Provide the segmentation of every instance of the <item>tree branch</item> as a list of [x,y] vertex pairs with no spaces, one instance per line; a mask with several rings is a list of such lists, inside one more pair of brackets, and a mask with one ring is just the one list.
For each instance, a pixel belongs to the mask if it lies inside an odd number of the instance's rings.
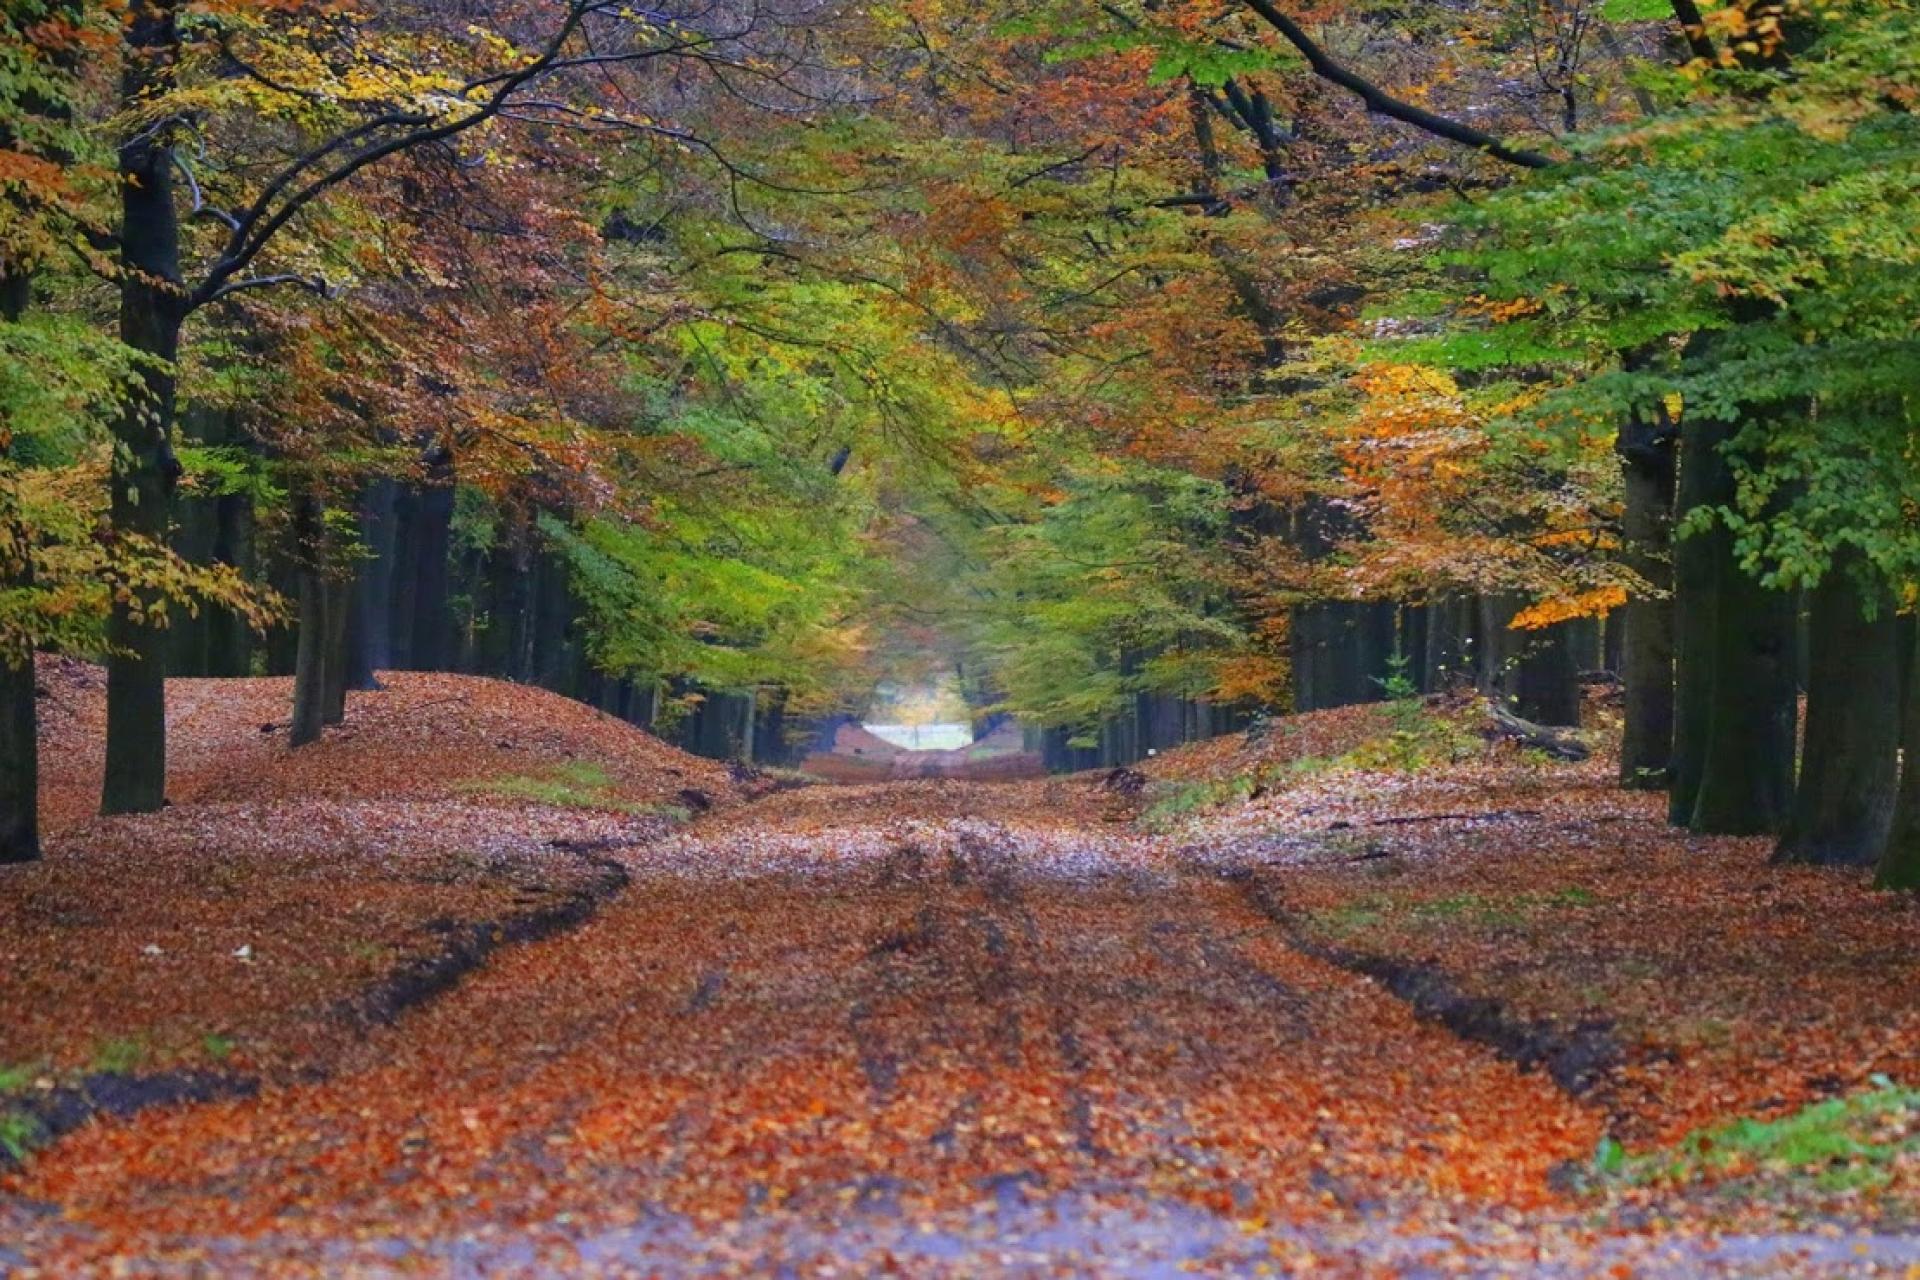
[[331,288],[323,277],[315,276],[311,277],[289,273],[259,277],[249,277],[229,280],[223,284],[206,299],[205,304],[217,301],[241,292],[289,285],[302,287],[322,297],[333,297]]
[[1394,97],[1336,62],[1295,22],[1269,0],[1244,0],[1245,4],[1269,24],[1302,55],[1316,75],[1360,97],[1369,110],[1413,126],[1431,134],[1473,148],[1506,163],[1532,169],[1550,168],[1554,162],[1544,154],[1508,145],[1492,135],[1460,121],[1439,115]]
[[1671,0],[1671,7],[1682,29],[1689,48],[1695,58],[1716,63],[1718,54],[1711,38],[1707,33],[1703,14],[1694,0]]

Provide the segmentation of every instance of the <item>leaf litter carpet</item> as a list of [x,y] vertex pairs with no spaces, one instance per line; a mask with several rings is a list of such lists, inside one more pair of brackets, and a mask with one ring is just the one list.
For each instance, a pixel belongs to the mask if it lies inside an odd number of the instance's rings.
[[1221,872],[1112,821],[1095,787],[1056,782],[1011,788],[927,783],[777,794],[621,857],[633,884],[578,932],[507,951],[452,993],[352,1046],[328,1078],[84,1129],[27,1166],[0,1201],[0,1266],[53,1275],[124,1269],[143,1274],[1274,1274],[1777,1274],[1788,1265],[1837,1274],[1910,1263],[1899,1241],[1878,1240],[1872,1260],[1830,1238],[1715,1238],[1663,1226],[1621,1235],[1593,1230],[1556,1191],[1556,1170],[1592,1155],[1605,1115],[1414,1014],[1380,986],[1293,949]]

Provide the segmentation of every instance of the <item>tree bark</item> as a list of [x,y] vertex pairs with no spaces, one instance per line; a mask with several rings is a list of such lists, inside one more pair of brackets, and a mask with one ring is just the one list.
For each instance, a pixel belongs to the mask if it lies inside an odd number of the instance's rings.
[[1476,601],[1469,596],[1451,595],[1436,599],[1429,608],[1423,686],[1429,692],[1445,691],[1472,680],[1472,645],[1473,619],[1477,609]]
[[[1796,601],[1791,593],[1766,588],[1738,562],[1733,534],[1718,525],[1701,539],[1711,564],[1711,633],[1705,657],[1704,747],[1700,755],[1698,783],[1688,826],[1704,834],[1748,835],[1778,833],[1792,806],[1798,710]],[[1730,506],[1735,498],[1733,473],[1722,451],[1715,448],[1708,465],[1703,497],[1711,506]]]
[[[173,156],[164,131],[144,126],[120,148],[121,250],[126,271],[121,283],[120,334],[125,345],[147,356],[127,405],[114,424],[115,449],[111,480],[111,526],[115,537],[135,536],[162,545],[167,539],[171,499],[180,468],[170,445],[176,409],[176,362],[185,310],[180,278],[180,233],[173,192]],[[156,811],[165,803],[166,749],[164,602],[145,592],[135,600],[114,602],[108,622],[107,741],[101,811],[107,814]],[[178,47],[173,3],[133,0],[127,23],[127,66],[121,98],[131,105],[168,84]]]
[[1554,624],[1522,636],[1519,658],[1513,674],[1513,709],[1521,718],[1548,727],[1578,727],[1580,720],[1580,691],[1572,622]]
[[[19,651],[0,656],[0,865],[32,862],[40,857],[37,805],[38,770],[36,684],[32,646],[22,645]],[[7,542],[0,550],[7,571],[0,586],[29,591],[33,585],[31,532],[19,521],[13,494],[5,498],[7,522],[2,533]],[[0,267],[0,321],[17,321],[29,305],[30,282],[25,273]],[[0,426],[0,463],[11,449],[11,432]]]
[[1791,818],[1773,857],[1779,862],[1859,866],[1877,865],[1885,853],[1898,790],[1901,725],[1898,636],[1892,593],[1881,586],[1863,591],[1859,575],[1869,572],[1860,553],[1840,555],[1813,594],[1811,616],[1810,671],[1804,755]]
[[418,493],[415,511],[415,554],[419,557],[414,578],[415,596],[407,603],[415,613],[412,631],[411,668],[426,671],[447,670],[451,656],[451,621],[449,611],[450,550],[454,492],[450,466],[440,466],[431,483]]
[[[1714,547],[1708,534],[1696,533],[1673,541],[1674,636],[1674,694],[1672,747],[1668,758],[1669,822],[1677,826],[1690,825],[1695,810],[1707,746],[1716,597]],[[1681,515],[1707,503],[1713,473],[1723,465],[1717,453],[1730,434],[1723,423],[1689,417],[1681,429],[1676,504]]]
[[1913,640],[1908,647],[1906,689],[1903,711],[1902,768],[1898,794],[1888,842],[1878,870],[1877,883],[1883,888],[1920,889],[1920,628],[1908,628]]
[[323,576],[322,588],[325,605],[325,625],[321,682],[321,718],[324,725],[337,725],[344,722],[351,667],[351,605],[355,583],[350,577],[341,576],[336,568],[332,574]]
[[321,540],[322,511],[318,499],[304,493],[296,498],[293,518],[294,554],[298,587],[298,632],[290,741],[295,749],[319,740],[325,720],[325,681],[330,599],[325,580]]
[[356,567],[353,635],[356,645],[350,682],[354,688],[363,690],[377,688],[377,673],[393,667],[391,635],[391,599],[397,529],[398,482],[384,477],[369,482],[360,503],[360,532],[365,554]]
[[1635,414],[1622,424],[1617,444],[1625,486],[1623,533],[1626,564],[1647,586],[1634,594],[1616,617],[1625,627],[1620,666],[1624,698],[1624,725],[1620,764],[1620,785],[1633,789],[1655,789],[1668,784],[1675,734],[1675,616],[1672,532],[1677,470],[1673,433],[1664,421]]

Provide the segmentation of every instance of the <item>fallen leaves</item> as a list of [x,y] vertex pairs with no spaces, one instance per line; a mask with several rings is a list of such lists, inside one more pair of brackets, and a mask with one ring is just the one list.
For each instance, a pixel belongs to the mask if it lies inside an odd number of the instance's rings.
[[[171,1045],[213,1018],[275,1072],[262,1094],[158,1111],[77,1132],[5,1183],[0,1219],[19,1256],[58,1273],[139,1259],[143,1268],[313,1274],[409,1267],[506,1271],[969,1274],[1166,1271],[1385,1274],[1407,1269],[1561,1266],[1577,1274],[1844,1274],[1904,1257],[1890,1237],[1805,1232],[1791,1215],[1739,1211],[1660,1187],[1596,1202],[1566,1177],[1623,1131],[1640,1151],[1730,1114],[1787,1110],[1878,1067],[1907,1079],[1914,1018],[1896,983],[1916,952],[1913,913],[1841,876],[1765,870],[1751,841],[1694,841],[1665,829],[1646,798],[1612,790],[1603,763],[1549,767],[1502,748],[1422,772],[1358,767],[1384,724],[1376,708],[1301,717],[1254,743],[1226,739],[1159,758],[1159,778],[1220,779],[1257,766],[1271,782],[1153,837],[1129,821],[1150,801],[1091,776],[1000,785],[931,781],[785,791],[741,806],[697,763],[613,724],[606,742],[547,707],[528,727],[522,690],[456,681],[482,728],[431,730],[453,784],[350,763],[408,746],[418,711],[381,721],[382,701],[421,693],[404,680],[357,707],[329,768],[276,756],[246,706],[201,718],[181,788],[201,797],[156,816],[71,827],[46,865],[6,884],[0,938],[27,940],[24,1033],[60,1062],[130,1028]],[[1314,938],[1432,965],[1467,993],[1544,1024],[1603,1015],[1634,1050],[1585,1098],[1429,1021],[1383,986],[1293,946],[1244,889],[1250,878],[1275,881]],[[363,1036],[311,1012],[393,966],[433,914],[483,921],[554,893],[568,848],[617,862],[631,886],[578,931],[502,950],[447,995]],[[557,808],[473,790],[505,740],[543,744],[509,767],[585,759],[632,803],[703,783],[724,803],[686,830],[606,807]],[[1890,1159],[1872,1208],[1898,1202],[1914,1171]],[[75,966],[49,979],[40,958],[72,954]]]

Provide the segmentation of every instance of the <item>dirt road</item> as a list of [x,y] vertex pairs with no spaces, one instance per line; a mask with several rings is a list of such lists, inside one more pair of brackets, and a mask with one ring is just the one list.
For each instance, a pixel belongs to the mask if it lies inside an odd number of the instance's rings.
[[662,845],[620,852],[634,883],[590,924],[559,938],[510,950],[456,991],[374,1035],[327,1079],[269,1089],[257,1098],[156,1113],[77,1134],[44,1157],[0,1219],[0,1264],[62,1272],[120,1264],[142,1273],[428,1273],[1083,1274],[1480,1272],[1581,1275],[1617,1264],[1684,1275],[1721,1263],[1765,1275],[1783,1256],[1839,1247],[1819,1239],[1664,1245],[1589,1235],[1554,1193],[1557,1167],[1589,1158],[1604,1124],[1600,1113],[1414,1014],[1375,984],[1293,950],[1229,877],[1110,825],[998,802],[990,789],[904,787],[780,795]]

